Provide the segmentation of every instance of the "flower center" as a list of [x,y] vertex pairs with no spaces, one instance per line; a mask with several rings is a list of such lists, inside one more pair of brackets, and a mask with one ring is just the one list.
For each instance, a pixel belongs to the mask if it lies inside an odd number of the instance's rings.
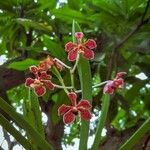
[[35,78],[34,84],[33,82],[30,86],[33,88],[38,87],[43,85],[43,84],[40,80],[36,79]]
[[78,52],[80,53],[84,53],[84,50],[82,44],[79,44],[78,47]]
[[78,111],[76,107],[72,107],[72,110],[73,114],[78,115]]
[[76,107],[72,107],[72,111],[74,115],[78,115],[78,109]]

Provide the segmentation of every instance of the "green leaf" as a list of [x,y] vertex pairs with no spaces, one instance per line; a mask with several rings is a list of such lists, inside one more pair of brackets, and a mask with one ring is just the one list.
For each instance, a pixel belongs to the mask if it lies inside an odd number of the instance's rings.
[[[89,61],[85,60],[86,59],[81,56],[79,58],[79,62],[77,66],[80,80],[82,93],[82,98],[90,101],[91,103],[92,99],[92,78],[91,74],[90,65]],[[87,121],[82,120],[81,123],[80,140],[79,149],[81,150],[85,150],[87,149],[87,145],[89,130],[89,122]],[[76,31],[81,31],[80,27],[77,22],[73,21],[72,30],[73,41],[75,41],[75,40],[74,36]]]
[[105,124],[106,120],[109,107],[110,100],[110,96],[105,94],[104,96],[103,94],[102,101],[102,107],[101,114],[98,125],[96,130],[95,137],[92,147],[92,150],[97,150],[101,140],[101,134]]
[[11,120],[14,120],[18,125],[20,127],[26,131],[31,137],[33,140],[34,138],[34,144],[35,142],[36,146],[42,149],[43,149],[43,146],[45,150],[53,150],[53,147],[52,149],[51,145],[48,144],[46,140],[44,140],[40,134],[25,120],[21,114],[19,114],[16,112],[15,111],[10,105],[1,98],[0,99],[0,109],[1,109],[13,119]]
[[34,93],[32,89],[30,97],[31,105],[31,109],[33,113],[34,116],[35,126],[37,130],[41,135],[44,139],[45,137],[44,130],[42,122],[42,113],[41,115],[42,112],[40,110],[39,102],[38,98]]
[[40,5],[41,3],[40,9],[52,9],[56,6],[57,2],[56,0],[39,0]]
[[104,12],[108,15],[113,16],[115,17],[118,13],[117,10],[112,4],[105,0],[96,0],[92,2],[94,3],[93,4],[97,6],[97,8],[98,6],[100,10]]
[[130,138],[121,146],[119,150],[125,150],[129,149],[127,150],[133,149],[133,146],[137,143],[138,143],[141,138],[148,132],[150,131],[150,116],[143,124]]
[[79,11],[73,10],[67,7],[62,7],[64,8],[58,9],[53,10],[50,12],[58,18],[66,22],[66,21],[71,23],[73,19],[77,21],[77,22],[88,23],[88,17],[83,14]]
[[43,37],[43,42],[46,47],[47,47],[49,52],[55,57],[62,59],[66,57],[65,51],[64,48],[61,47],[60,44],[56,43],[56,42],[51,40],[49,36],[45,35]]
[[136,94],[138,94],[140,89],[143,87],[145,83],[143,82],[137,82],[139,83],[134,83],[132,88],[126,92],[125,97],[128,101],[133,101],[138,95]]
[[[24,117],[31,126],[33,127],[37,126],[35,124],[35,120],[33,112],[31,108],[31,101],[27,99],[26,99],[23,104],[23,115]],[[30,137],[29,134],[28,136]]]
[[56,96],[55,102],[56,101],[53,107],[52,108],[52,121],[54,125],[58,123],[60,120],[60,116],[58,116],[58,108],[63,104],[67,104],[67,100],[69,102],[67,94],[63,91],[58,92],[60,93],[56,93],[58,94],[53,96]]
[[49,25],[42,23],[35,22],[29,19],[18,18],[17,17],[16,22],[24,26],[25,27],[29,27],[27,28],[31,27],[38,30],[44,31],[48,33],[52,31],[52,27]]
[[4,127],[3,128],[9,132],[25,149],[32,150],[36,150],[26,138],[22,136],[20,132],[8,121],[5,117],[0,114],[0,125]]
[[81,0],[68,0],[68,4],[71,9],[80,10],[81,4]]
[[[82,92],[82,98],[90,101],[91,103],[92,99],[92,80],[90,66],[89,62],[82,57],[81,56],[79,61],[78,68],[78,69],[80,80]],[[87,145],[89,130],[89,122],[87,121],[82,121],[81,125],[80,140],[80,144],[79,148],[80,150],[84,150],[87,149]]]
[[33,60],[33,59],[28,58],[22,61],[14,62],[8,65],[8,68],[12,68],[13,69],[22,71],[27,69],[31,66],[33,65],[37,65],[39,62],[37,60]]

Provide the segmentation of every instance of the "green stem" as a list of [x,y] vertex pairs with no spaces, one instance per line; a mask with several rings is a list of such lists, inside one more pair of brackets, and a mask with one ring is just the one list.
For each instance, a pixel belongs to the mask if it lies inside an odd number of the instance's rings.
[[70,69],[70,75],[71,81],[71,85],[73,88],[73,90],[75,86],[74,83],[74,75]]
[[59,85],[55,84],[53,85],[57,88],[64,89],[64,88],[69,89],[73,89],[73,87],[72,86],[68,87],[66,87]]
[[78,52],[75,64],[71,70],[71,72],[73,75],[79,62],[80,54]]
[[[109,81],[105,81],[105,82],[100,83],[92,86],[92,88],[97,88],[107,83]],[[83,90],[79,90],[75,91],[75,93],[81,93],[82,91]]]
[[[71,80],[71,84],[74,88],[75,87],[74,84],[74,72],[77,66],[79,59],[79,54],[77,54],[77,58],[74,66],[70,71]],[[72,27],[72,40],[74,44],[76,41],[74,34],[75,36],[75,20],[73,20]]]
[[67,65],[63,62],[57,58],[54,58],[54,60],[55,60],[65,67],[70,70],[71,68],[71,67]]
[[79,61],[80,55],[78,52],[75,64],[71,70],[70,71],[71,80],[71,84],[73,87],[74,88],[75,88],[74,81],[74,73],[77,67]]
[[35,149],[31,144],[26,138],[22,136],[20,132],[16,130],[16,128],[12,125],[10,123],[5,117],[0,114],[0,123],[3,127],[3,129],[4,127],[6,131],[7,130],[20,144],[26,149],[31,150],[35,150]]
[[62,79],[61,75],[55,66],[53,66],[53,70],[54,68],[53,72],[56,76],[64,88],[63,88],[67,95],[69,93],[68,90],[65,85],[64,82],[63,77]]
[[98,146],[99,146],[101,140],[101,136],[102,130],[104,127],[106,120],[109,107],[110,100],[110,96],[108,95],[103,95],[102,100],[102,107],[101,114],[98,124],[98,128],[97,126],[95,137],[94,142],[92,146],[92,150],[98,150]]
[[128,150],[132,149],[135,144],[148,132],[150,131],[150,116],[143,124],[130,138],[121,146],[119,150]]

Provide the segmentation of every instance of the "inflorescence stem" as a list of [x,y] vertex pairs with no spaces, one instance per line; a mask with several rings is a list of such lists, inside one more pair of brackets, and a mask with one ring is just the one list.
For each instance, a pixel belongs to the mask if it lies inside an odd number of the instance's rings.
[[[53,85],[57,88],[64,89],[73,89],[75,88],[71,86],[67,86],[69,87],[63,85],[63,86],[55,84]],[[92,86],[92,88],[97,88],[107,83],[109,81],[105,81],[103,82]],[[81,93],[83,91],[81,90],[76,90],[75,93]],[[61,81],[61,83],[62,83],[62,82]],[[63,84],[64,84],[64,83],[63,82]]]
[[78,52],[75,64],[71,70],[71,72],[73,75],[78,64],[80,56],[80,54]]
[[70,87],[58,85],[56,84],[53,85],[57,88],[64,89],[64,88],[69,89],[73,89],[73,87],[71,85]]
[[[92,88],[97,88],[107,83],[109,81],[105,81],[103,82],[92,86]],[[75,93],[81,93],[82,91],[83,90],[79,90],[75,91]]]
[[[79,52],[77,55],[77,58],[74,66],[72,67],[74,68],[72,68],[61,61],[59,59],[55,58],[56,62],[57,61],[65,67],[70,70],[71,80],[71,85],[72,86],[66,87],[61,76],[55,67],[55,71],[57,72],[57,76],[62,85],[63,86],[55,84],[53,85],[56,87],[61,89],[65,89],[64,90],[67,94],[68,92],[67,88],[68,89],[73,89],[71,90],[75,89],[74,84],[74,73],[78,64],[80,56]],[[107,83],[109,81],[105,81],[103,82],[92,86],[92,88],[96,88],[101,86]],[[79,93],[83,92],[81,91],[83,90],[77,90],[74,92]]]
[[74,79],[74,73],[79,61],[79,58],[80,54],[78,52],[77,57],[75,64],[71,70],[70,71],[71,80],[71,84],[75,90]]
[[68,69],[71,70],[71,67],[67,65],[63,62],[60,60],[56,58],[53,59],[55,60]]

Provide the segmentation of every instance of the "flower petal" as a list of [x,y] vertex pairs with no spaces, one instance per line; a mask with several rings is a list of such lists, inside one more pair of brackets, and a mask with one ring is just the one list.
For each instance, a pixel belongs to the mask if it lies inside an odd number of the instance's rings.
[[118,72],[115,78],[118,79],[118,78],[122,78],[122,76],[128,74],[125,72]]
[[61,71],[63,70],[64,66],[57,61],[58,60],[55,60],[55,64],[57,68]]
[[39,71],[46,71],[50,69],[53,64],[53,62],[51,61],[41,61],[38,66]]
[[82,32],[77,32],[76,31],[75,36],[78,41],[81,41],[84,35]]
[[113,94],[115,89],[114,85],[114,81],[110,81],[112,80],[108,81],[106,85],[105,85],[103,89],[103,93]]
[[37,87],[36,88],[35,86],[34,91],[37,96],[43,96],[45,94],[46,90],[47,89],[43,86],[39,86]]
[[77,49],[75,49],[71,50],[68,54],[68,60],[71,61],[75,61],[77,57],[77,51],[78,53]]
[[75,45],[73,42],[68,42],[65,46],[65,51],[69,52],[69,51],[73,49]]
[[48,77],[47,73],[45,72],[47,71],[42,71],[40,77],[40,79],[47,79]]
[[97,47],[96,43],[93,39],[89,39],[83,44],[90,49],[93,49]]
[[90,109],[92,107],[89,101],[87,100],[85,100],[81,99],[77,105],[77,108],[82,107],[80,108]]
[[30,69],[31,72],[35,74],[39,73],[38,72],[38,68],[35,66],[31,66]]
[[117,88],[122,88],[124,84],[124,80],[121,78],[117,78],[119,79],[115,79],[114,82],[114,86]]
[[53,90],[54,88],[54,87],[53,83],[49,80],[43,80],[40,82],[44,83],[44,84],[49,90]]
[[94,52],[91,50],[87,48],[84,48],[84,52],[83,55],[86,59],[90,60],[94,58]]
[[72,106],[76,106],[76,102],[77,96],[75,92],[70,92],[68,95],[69,98],[71,102]]
[[63,118],[63,122],[66,124],[70,124],[71,123],[75,120],[76,116],[77,115],[73,114],[72,110],[69,110],[68,112],[64,114]]
[[88,120],[90,120],[92,116],[91,112],[87,109],[83,109],[82,107],[82,109],[80,108],[78,109],[80,113],[81,119]]
[[62,105],[58,108],[58,115],[63,115],[70,110],[71,107],[64,104]]
[[28,87],[30,87],[31,84],[34,83],[35,79],[29,78],[27,78],[25,82],[25,86]]

